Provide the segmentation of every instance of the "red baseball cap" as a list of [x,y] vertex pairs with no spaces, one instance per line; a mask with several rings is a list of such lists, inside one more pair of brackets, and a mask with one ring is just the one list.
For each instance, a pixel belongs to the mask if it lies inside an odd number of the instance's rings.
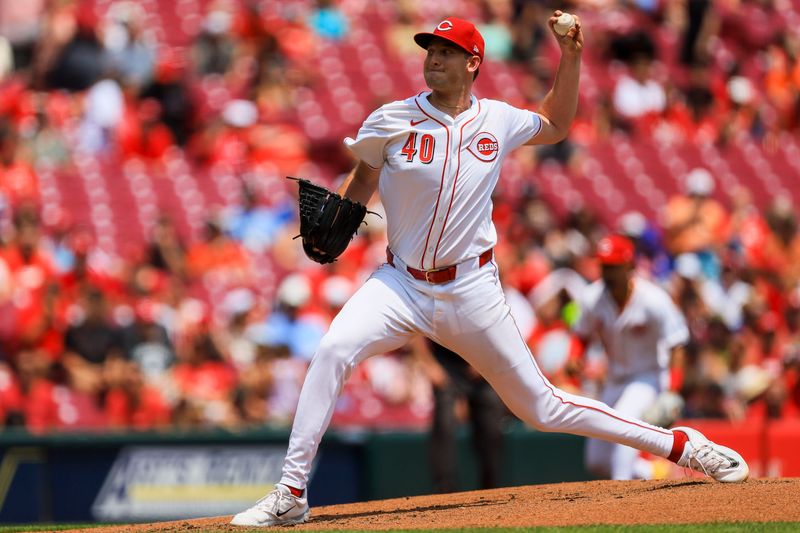
[[432,33],[425,32],[417,33],[414,37],[415,42],[421,47],[426,49],[433,37],[439,37],[449,41],[457,45],[469,53],[479,56],[482,63],[484,56],[484,40],[482,36],[475,26],[471,22],[454,17],[450,17],[440,22],[436,27]]
[[634,246],[631,240],[621,235],[610,235],[603,238],[598,242],[597,249],[597,257],[601,264],[608,265],[618,265],[630,263],[634,260]]

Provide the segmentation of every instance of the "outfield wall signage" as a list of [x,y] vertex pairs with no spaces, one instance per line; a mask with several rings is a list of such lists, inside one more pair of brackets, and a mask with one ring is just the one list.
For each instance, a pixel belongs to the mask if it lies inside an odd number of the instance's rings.
[[124,447],[111,468],[92,506],[92,513],[98,521],[125,521],[187,518],[233,514],[251,505],[273,488],[273,483],[280,478],[285,446],[230,447],[197,446],[177,447]]

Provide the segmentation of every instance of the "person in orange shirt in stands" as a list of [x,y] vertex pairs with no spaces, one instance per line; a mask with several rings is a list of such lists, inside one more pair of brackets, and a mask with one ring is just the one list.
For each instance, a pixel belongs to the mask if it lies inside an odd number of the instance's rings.
[[198,278],[213,273],[220,276],[222,280],[232,284],[241,283],[246,284],[254,279],[249,257],[244,247],[229,236],[223,231],[221,222],[217,216],[213,215],[206,220],[204,239],[190,247],[186,260],[186,270],[189,277]]
[[110,364],[108,373],[109,389],[105,397],[104,407],[108,425],[115,428],[130,428],[138,430],[145,430],[167,426],[171,421],[171,411],[158,388],[146,384],[140,368],[135,362],[119,359]]
[[769,229],[761,249],[761,253],[765,261],[764,267],[778,275],[781,281],[782,286],[776,287],[780,290],[795,288],[800,282],[800,233],[795,208],[791,200],[786,197],[777,197],[765,214],[766,223]]
[[187,409],[195,412],[196,419],[191,420],[195,424],[229,427],[238,424],[239,420],[233,400],[233,394],[237,384],[237,376],[233,367],[224,361],[208,330],[205,326],[196,333],[189,346],[179,352],[179,362],[173,369],[172,376],[175,386],[179,393],[182,405],[181,410]]
[[711,196],[714,189],[714,181],[710,172],[702,168],[695,168],[689,172],[685,178],[685,186],[686,194],[673,197],[667,205],[664,211],[667,249],[674,256],[684,253],[696,253],[703,266],[703,272],[709,277],[716,278],[718,273],[718,252],[728,239],[729,216],[724,207]]
[[16,205],[25,200],[39,200],[38,179],[32,165],[20,157],[18,132],[10,124],[0,124],[0,193],[6,197],[11,205]]

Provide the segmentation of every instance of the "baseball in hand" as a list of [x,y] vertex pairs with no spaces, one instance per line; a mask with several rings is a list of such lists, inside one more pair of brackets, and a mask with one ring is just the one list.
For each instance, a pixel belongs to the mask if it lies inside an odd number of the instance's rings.
[[571,28],[575,26],[575,20],[574,16],[568,13],[564,12],[558,18],[554,26],[554,29],[557,34],[562,36],[566,35]]

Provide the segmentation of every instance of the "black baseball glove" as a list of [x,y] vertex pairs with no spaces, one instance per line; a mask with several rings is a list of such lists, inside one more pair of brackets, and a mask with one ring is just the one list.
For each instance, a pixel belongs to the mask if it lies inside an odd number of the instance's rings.
[[299,182],[299,200],[300,234],[296,237],[302,237],[304,251],[311,260],[323,264],[330,263],[343,253],[363,221],[367,211],[365,206],[304,179],[289,177],[288,178]]

